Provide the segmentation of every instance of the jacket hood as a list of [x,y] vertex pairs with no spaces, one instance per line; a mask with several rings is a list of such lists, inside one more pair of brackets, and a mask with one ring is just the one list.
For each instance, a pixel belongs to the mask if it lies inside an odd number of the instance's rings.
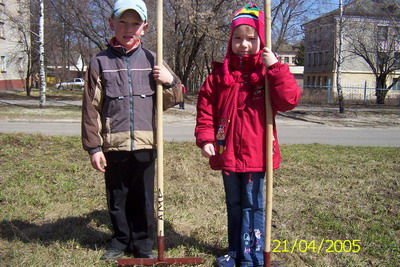
[[[256,29],[257,32],[260,39],[260,51],[265,46],[264,17],[264,13],[259,9],[257,5],[252,3],[248,3],[248,4],[236,11],[232,20],[230,27],[230,38],[228,44],[226,56],[225,56],[223,65],[224,71],[223,83],[227,86],[231,86],[235,82],[232,76],[231,71],[231,59],[234,57],[239,57],[232,52],[232,38],[235,28],[241,25],[248,25]],[[262,62],[261,51],[254,55],[242,56],[243,58],[248,57],[254,57],[255,61],[255,70],[261,72],[253,75],[256,76],[263,76],[265,73],[264,67]]]

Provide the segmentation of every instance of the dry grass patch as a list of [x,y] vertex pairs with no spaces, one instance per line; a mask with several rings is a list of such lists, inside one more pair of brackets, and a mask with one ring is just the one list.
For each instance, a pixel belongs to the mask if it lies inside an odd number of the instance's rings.
[[[347,252],[326,252],[328,244],[317,254],[310,245],[304,253],[297,248],[292,252],[273,252],[273,259],[285,262],[287,266],[396,266],[400,255],[398,239],[400,235],[399,201],[400,197],[400,148],[315,145],[288,145],[282,146],[283,158],[282,167],[274,173],[273,239],[287,242],[288,250],[295,240],[311,243],[314,239],[317,246],[321,240],[359,240],[360,249],[359,253]],[[61,137],[57,136],[0,134],[0,169],[0,262],[7,266],[113,266],[109,263],[101,262],[99,258],[106,248],[106,242],[111,232],[106,206],[103,175],[91,169],[87,154],[81,149],[79,137]],[[227,245],[225,205],[221,174],[210,170],[206,160],[200,157],[200,150],[192,143],[167,142],[165,146],[165,217],[166,257],[200,256],[205,258],[205,266],[210,266],[215,258],[225,252]],[[273,248],[278,247],[275,241]]]

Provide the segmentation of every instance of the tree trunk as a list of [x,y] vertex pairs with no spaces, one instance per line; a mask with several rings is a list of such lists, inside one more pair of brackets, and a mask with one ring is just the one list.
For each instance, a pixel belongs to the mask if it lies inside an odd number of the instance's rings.
[[32,79],[31,74],[32,76],[32,56],[31,49],[29,49],[27,54],[28,56],[28,60],[26,73],[25,86],[27,96],[31,96]]
[[46,82],[45,75],[44,54],[44,0],[39,0],[40,7],[39,22],[39,48],[40,80],[40,102],[39,104],[40,108],[44,108],[46,104]]
[[343,38],[343,9],[342,0],[340,0],[339,7],[340,7],[340,11],[339,32],[339,37],[338,52],[337,73],[336,77],[337,89],[339,105],[339,113],[342,113],[341,114],[345,112],[344,105],[344,101],[342,88],[341,83],[341,67],[343,60],[342,50]]
[[377,77],[376,86],[376,98],[377,96],[376,102],[377,104],[382,105],[384,104],[386,96],[389,90],[386,89],[386,75],[381,75]]

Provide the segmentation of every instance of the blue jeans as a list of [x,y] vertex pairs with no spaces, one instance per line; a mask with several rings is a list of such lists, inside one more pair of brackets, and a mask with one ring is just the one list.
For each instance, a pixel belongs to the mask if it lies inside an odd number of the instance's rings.
[[264,246],[264,180],[265,172],[241,173],[222,171],[226,198],[228,222],[228,230],[229,254],[236,259],[237,265],[244,266],[258,266],[264,264],[263,254]]

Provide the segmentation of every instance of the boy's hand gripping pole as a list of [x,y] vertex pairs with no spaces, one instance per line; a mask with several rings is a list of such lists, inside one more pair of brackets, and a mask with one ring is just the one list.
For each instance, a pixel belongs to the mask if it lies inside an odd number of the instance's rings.
[[[273,175],[273,118],[271,101],[270,94],[269,85],[267,77],[265,77],[265,94],[266,116],[266,151],[266,174],[267,182],[265,206],[266,206],[265,223],[264,258],[264,267],[271,267],[271,240],[272,218]],[[272,48],[271,31],[271,4],[270,0],[264,0],[265,28],[265,36],[266,46],[271,49]]]
[[[163,177],[163,157],[164,153],[163,148],[163,89],[162,84],[157,83],[156,96],[157,94],[157,134],[156,138],[157,146],[157,239],[158,257],[154,259],[137,258],[133,259],[123,258],[117,260],[117,264],[121,266],[146,265],[194,265],[203,263],[203,258],[164,258],[164,200]],[[156,65],[161,66],[163,65],[163,0],[157,0],[157,52]]]

